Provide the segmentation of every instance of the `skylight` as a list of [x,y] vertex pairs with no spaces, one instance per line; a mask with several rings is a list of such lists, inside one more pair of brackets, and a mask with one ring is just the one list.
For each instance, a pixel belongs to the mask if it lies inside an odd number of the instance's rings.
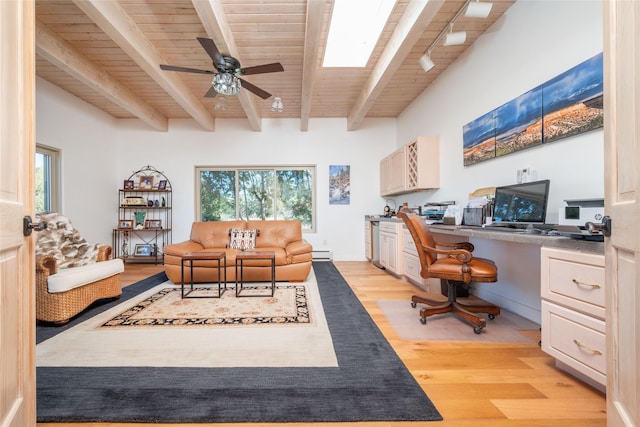
[[362,67],[366,65],[395,4],[397,0],[335,0],[333,10],[323,64],[324,67]]

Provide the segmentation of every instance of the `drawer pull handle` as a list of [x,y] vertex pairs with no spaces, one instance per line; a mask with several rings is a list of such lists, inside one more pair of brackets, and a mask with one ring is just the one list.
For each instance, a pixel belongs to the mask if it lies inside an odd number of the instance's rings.
[[588,351],[596,355],[602,355],[602,352],[596,349],[592,349],[586,346],[581,343],[576,339],[574,339],[573,342],[580,348]]
[[580,286],[589,287],[593,289],[600,289],[601,287],[601,285],[597,284],[591,284],[583,282],[580,281],[576,279],[572,279],[572,282],[577,285]]

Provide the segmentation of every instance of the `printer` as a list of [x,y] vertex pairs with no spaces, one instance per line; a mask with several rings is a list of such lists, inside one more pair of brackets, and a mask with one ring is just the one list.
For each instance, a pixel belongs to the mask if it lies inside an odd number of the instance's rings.
[[580,200],[565,200],[566,206],[559,208],[559,225],[568,225],[577,226],[584,229],[586,222],[601,223],[604,216],[604,199],[584,199]]

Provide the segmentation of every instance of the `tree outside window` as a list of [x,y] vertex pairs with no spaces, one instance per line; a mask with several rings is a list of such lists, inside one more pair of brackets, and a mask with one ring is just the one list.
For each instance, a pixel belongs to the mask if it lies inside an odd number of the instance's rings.
[[276,219],[289,219],[301,221],[303,230],[309,231],[314,229],[314,211],[315,207],[314,184],[315,168],[311,166],[297,167],[223,168],[206,167],[196,168],[199,179],[197,191],[198,205],[198,216],[200,221],[210,221],[231,220],[236,218],[269,220]]

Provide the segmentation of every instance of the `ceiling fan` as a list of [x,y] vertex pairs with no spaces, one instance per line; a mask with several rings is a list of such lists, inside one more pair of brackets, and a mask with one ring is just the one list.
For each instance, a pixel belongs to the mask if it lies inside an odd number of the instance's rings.
[[243,87],[263,99],[269,98],[271,94],[243,79],[238,76],[285,71],[283,67],[280,63],[271,63],[245,68],[241,68],[240,62],[236,58],[221,54],[213,40],[208,38],[198,37],[197,39],[213,61],[213,65],[216,71],[198,69],[176,66],[160,64],[162,70],[194,73],[203,74],[209,74],[214,75],[211,88],[206,92],[205,97],[211,98],[215,97],[218,93],[229,96],[237,94],[242,86]]

